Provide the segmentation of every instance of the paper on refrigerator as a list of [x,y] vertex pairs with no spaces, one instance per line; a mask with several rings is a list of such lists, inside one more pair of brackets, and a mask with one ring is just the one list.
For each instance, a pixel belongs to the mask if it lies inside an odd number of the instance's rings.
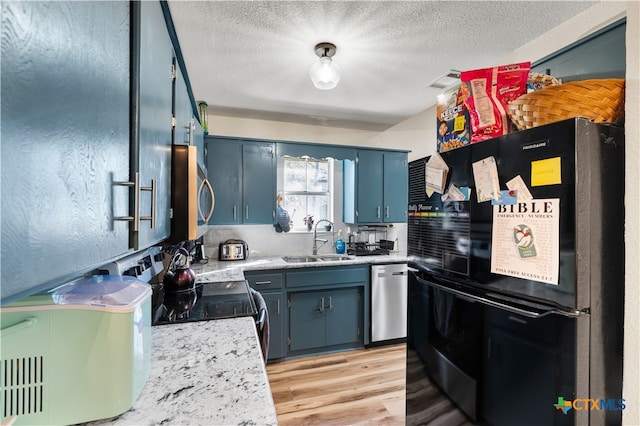
[[484,159],[477,161],[472,164],[472,168],[478,203],[489,201],[493,199],[498,200],[500,197],[500,190],[498,174],[496,162],[494,157],[491,156]]
[[560,199],[537,199],[521,201],[512,205],[493,205],[493,219],[491,261],[491,273],[506,275],[529,280],[558,285],[559,273],[559,233]]
[[425,188],[426,194],[430,197],[435,192],[442,194],[444,193],[449,167],[441,156],[437,152],[431,156],[429,160],[425,165]]

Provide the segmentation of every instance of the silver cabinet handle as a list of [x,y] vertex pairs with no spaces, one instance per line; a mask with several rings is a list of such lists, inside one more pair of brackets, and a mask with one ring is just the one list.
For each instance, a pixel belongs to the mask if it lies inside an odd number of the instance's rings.
[[0,337],[4,337],[10,334],[18,332],[26,329],[36,324],[38,318],[30,317],[18,323],[0,330]]
[[[208,223],[212,215],[214,208],[215,201],[213,189],[208,179],[204,179],[199,189],[197,198],[198,202],[197,208],[200,216],[205,223]],[[202,212],[200,201],[202,197],[202,193],[205,187],[206,187],[211,197],[211,204],[208,211],[206,215]]]
[[245,219],[248,220],[249,218],[249,208],[248,204],[246,205],[245,206]]
[[381,208],[382,207],[378,206],[376,208],[376,217],[379,218],[381,217]]
[[329,311],[333,309],[332,302],[332,297],[330,296],[328,297],[329,301],[329,305],[327,309],[328,311],[329,309]]
[[142,191],[151,191],[151,216],[140,216],[139,220],[150,221],[150,228],[155,230],[156,216],[156,208],[157,200],[156,187],[156,183],[155,179],[151,179],[151,187],[140,187],[139,190]]
[[[132,231],[135,235],[139,230],[139,224],[141,220],[150,221],[151,229],[155,229],[157,204],[156,183],[155,179],[151,179],[151,187],[140,187],[140,172],[135,172],[134,181],[114,181],[113,184],[120,186],[133,187],[134,194],[133,199],[133,207],[129,209],[133,211],[133,216],[120,216],[114,217],[114,220],[119,221],[127,221],[132,223]],[[151,216],[140,216],[140,191],[151,191]],[[134,249],[138,249],[137,236],[130,245],[132,244]]]
[[133,232],[137,232],[139,228],[139,194],[140,182],[139,173],[135,173],[134,181],[116,181],[112,183],[115,185],[122,186],[133,187],[134,193],[134,202],[133,209],[130,208],[130,211],[133,210],[133,216],[122,216],[114,217],[114,220],[119,221],[128,221],[133,223]]
[[278,299],[276,300],[277,304],[276,314],[279,315],[280,315],[280,299]]
[[390,208],[391,207],[387,206],[385,208],[385,217],[388,218],[390,217]]
[[272,283],[272,281],[271,280],[268,280],[264,281],[257,281],[256,280],[255,285],[267,285]]
[[235,205],[233,207],[233,219],[236,220],[237,216],[237,209]]
[[324,297],[322,297],[320,302],[319,307],[314,310],[314,313],[323,313],[325,308],[324,305]]

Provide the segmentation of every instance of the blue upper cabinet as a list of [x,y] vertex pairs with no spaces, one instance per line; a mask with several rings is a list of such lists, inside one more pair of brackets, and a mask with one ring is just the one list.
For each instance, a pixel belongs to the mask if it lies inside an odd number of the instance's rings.
[[205,148],[204,141],[204,132],[200,122],[196,119],[194,122],[193,143],[197,148],[197,161],[199,166],[206,176],[207,167],[206,164]]
[[243,177],[242,181],[243,195],[243,224],[273,224],[275,218],[276,188],[275,147],[273,143],[267,142],[244,142],[243,147],[243,155],[242,159],[243,169]]
[[114,183],[130,180],[130,2],[2,2],[1,108],[2,170],[1,260],[1,300],[5,303],[43,288],[49,288],[79,271],[86,270],[129,251],[129,223],[114,218],[130,215],[129,188]]
[[383,180],[383,222],[390,223],[407,222],[408,190],[408,156],[406,152],[384,152],[383,157],[383,169],[384,173]]
[[357,203],[356,220],[359,223],[378,223],[383,221],[383,153],[378,151],[366,150],[360,150],[358,153],[358,159],[356,164],[357,178],[356,203]]
[[242,223],[242,217],[240,212],[242,208],[242,144],[236,141],[223,139],[208,136],[204,138],[207,151],[207,159],[208,179],[215,195],[215,207],[209,224],[237,224]]
[[139,35],[140,39],[139,101],[139,176],[141,186],[149,188],[152,184],[155,190],[140,192],[140,215],[153,217],[153,224],[149,221],[143,221],[139,227],[139,247],[147,247],[164,240],[169,236],[171,223],[170,215],[171,173],[172,112],[172,98],[173,82],[172,73],[173,49],[160,3],[152,1],[139,2],[140,12]]
[[406,152],[371,150],[358,150],[356,162],[344,161],[343,177],[344,187],[343,218],[344,223],[354,223],[367,224],[405,222],[407,218],[408,165]]
[[543,73],[548,71],[550,75],[559,78],[564,82],[579,80],[611,78],[625,78],[626,62],[626,41],[625,37],[626,27],[626,20],[621,20],[565,48],[542,60],[532,64],[532,71]]
[[174,107],[174,118],[175,122],[174,133],[174,144],[183,145],[189,145],[193,144],[194,121],[193,116],[193,111],[184,75],[176,60],[175,61]]
[[239,139],[206,136],[205,141],[207,156],[208,179],[213,188],[215,196],[215,208],[209,224],[272,224],[275,211],[275,197],[276,193],[275,178],[275,146],[273,142],[250,141]]

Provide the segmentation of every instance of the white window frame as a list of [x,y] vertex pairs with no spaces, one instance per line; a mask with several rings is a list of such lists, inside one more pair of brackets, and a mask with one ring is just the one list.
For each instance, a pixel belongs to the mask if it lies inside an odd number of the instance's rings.
[[[327,217],[314,217],[314,221],[313,228],[319,219],[327,219],[333,223],[334,207],[334,162],[331,158],[321,159],[317,159],[306,156],[300,157],[294,157],[284,156],[282,160],[281,176],[279,188],[279,192],[285,200],[287,195],[293,195],[306,197],[311,196],[327,196]],[[313,162],[326,163],[328,167],[327,181],[327,192],[309,191],[298,191],[287,190],[287,186],[285,180],[285,171],[287,161],[305,161],[307,164]],[[293,213],[291,232],[309,232],[303,220],[307,212],[294,212],[288,209],[288,212],[291,216]],[[283,208],[287,209],[287,205],[283,204]],[[307,166],[305,170],[310,170]],[[321,226],[327,225],[325,223]]]

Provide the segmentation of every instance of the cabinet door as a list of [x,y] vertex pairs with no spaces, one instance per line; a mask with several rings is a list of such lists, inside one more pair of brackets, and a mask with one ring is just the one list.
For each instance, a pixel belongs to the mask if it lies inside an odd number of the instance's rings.
[[1,297],[3,302],[51,285],[78,271],[86,270],[129,251],[129,223],[124,221],[114,221],[114,216],[129,216],[129,189],[113,182],[129,180],[129,75],[130,11],[128,2],[2,2],[1,111],[2,216],[1,221]]
[[355,287],[352,288],[326,291],[325,300],[325,304],[326,322],[325,345],[328,346],[352,343],[361,341],[362,321],[363,317],[362,306],[361,288]]
[[244,143],[242,148],[243,152],[242,171],[242,185],[243,201],[242,222],[246,224],[272,224],[274,220],[276,191],[275,182],[275,159],[273,143]]
[[407,154],[398,152],[384,152],[384,171],[383,188],[384,196],[383,221],[388,223],[399,222],[407,222],[408,188],[408,169]]
[[242,203],[242,144],[235,141],[222,140],[208,136],[205,143],[208,151],[207,160],[207,173],[215,195],[215,208],[209,224],[216,225],[241,223]]
[[206,163],[205,156],[204,133],[203,129],[200,123],[195,119],[194,126],[194,131],[193,142],[197,149],[197,158],[198,164],[202,170],[206,173],[207,168]]
[[174,57],[175,77],[173,105],[175,121],[174,136],[173,143],[180,145],[188,145],[192,144],[193,134],[193,125],[192,121],[193,115],[193,110],[188,92],[184,75],[175,58]]
[[383,194],[383,152],[367,150],[362,150],[358,152],[357,175],[357,188],[356,192],[357,206],[357,214],[356,221],[359,223],[377,223],[382,222]]
[[[166,239],[170,235],[171,155],[172,131],[171,121],[172,109],[172,75],[171,70],[173,51],[160,2],[141,2],[140,43],[140,66],[139,85],[140,89],[139,122],[139,169],[141,186],[150,188],[152,179],[155,181],[155,193],[143,190],[140,195],[140,215],[145,216],[155,215],[155,227],[151,228],[150,221],[141,221],[139,228],[139,248],[145,248]],[[153,213],[153,196],[157,197]]]
[[284,327],[284,295],[281,291],[274,293],[261,293],[266,303],[269,316],[269,342],[268,359],[278,359],[284,357],[285,351],[283,325]]
[[291,340],[289,349],[292,351],[315,348],[320,348],[325,346],[325,313],[323,308],[325,301],[325,295],[323,291],[310,291],[312,292],[289,293],[289,300],[290,304],[289,313],[289,336]]

